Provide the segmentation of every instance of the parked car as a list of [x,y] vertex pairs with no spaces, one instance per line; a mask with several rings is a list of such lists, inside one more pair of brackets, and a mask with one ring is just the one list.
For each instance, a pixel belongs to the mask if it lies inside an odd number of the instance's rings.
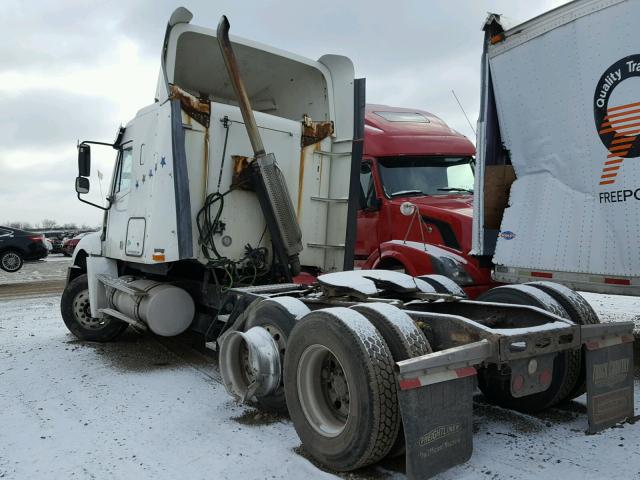
[[47,240],[51,242],[52,246],[50,253],[56,254],[58,253],[62,253],[63,235],[57,232],[55,233],[50,232],[50,233],[45,232],[45,236]]
[[0,226],[0,268],[8,272],[16,272],[21,269],[24,262],[38,260],[47,256],[48,252],[44,235],[21,230],[13,228]]
[[92,232],[85,232],[76,235],[71,238],[65,238],[62,245],[62,253],[66,256],[72,256],[75,249],[81,238]]

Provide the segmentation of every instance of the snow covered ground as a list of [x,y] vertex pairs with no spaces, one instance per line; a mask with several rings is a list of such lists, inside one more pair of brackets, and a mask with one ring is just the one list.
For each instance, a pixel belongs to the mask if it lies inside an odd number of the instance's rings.
[[640,297],[598,294],[585,292],[580,292],[583,297],[591,304],[602,322],[623,321],[633,321],[635,325],[634,335],[640,335]]
[[[0,301],[0,479],[53,478],[136,478],[145,479],[200,478],[243,479],[282,478],[333,478],[297,453],[300,444],[290,420],[270,418],[232,401],[218,381],[214,360],[183,347],[162,343],[152,336],[128,332],[120,342],[102,345],[79,342],[67,332],[59,316],[57,297]],[[640,426],[629,425],[585,437],[586,421],[584,399],[535,417],[524,415],[486,405],[478,395],[475,407],[475,449],[471,461],[437,477],[441,479],[565,479],[640,478]],[[349,478],[403,478],[401,461],[350,474]],[[636,398],[640,398],[640,380],[636,380]]]
[[256,417],[250,410],[236,405],[204,367],[188,363],[152,338],[131,332],[118,342],[106,345],[79,342],[66,331],[59,314],[59,299],[54,297],[0,302],[0,479],[135,478],[171,479],[180,478],[274,478],[329,477],[292,450],[300,444],[289,422],[277,420],[264,426],[248,426]]
[[23,267],[17,272],[11,274],[0,269],[0,285],[28,282],[34,282],[48,280],[64,280],[66,276],[67,267],[71,264],[71,259],[61,254],[53,254],[42,260],[24,263]]
[[[109,344],[81,343],[66,330],[59,313],[59,296],[36,292],[37,298],[0,297],[0,479],[101,479],[105,478],[168,479],[265,479],[338,478],[314,466],[305,456],[290,420],[273,417],[233,402],[222,387],[214,358],[206,356],[189,345],[188,338],[163,339],[130,331],[119,341]],[[626,425],[589,436],[584,434],[587,425],[585,398],[532,417],[488,405],[479,394],[474,401],[474,454],[469,462],[437,476],[438,480],[513,479],[640,479],[640,425]],[[21,277],[0,275],[0,290],[10,291],[12,282],[39,284],[62,279],[69,260],[55,258],[25,266]],[[604,321],[637,320],[640,300],[619,297],[585,294]],[[402,458],[341,477],[352,479],[404,479]],[[636,414],[640,409],[640,376],[635,380]]]

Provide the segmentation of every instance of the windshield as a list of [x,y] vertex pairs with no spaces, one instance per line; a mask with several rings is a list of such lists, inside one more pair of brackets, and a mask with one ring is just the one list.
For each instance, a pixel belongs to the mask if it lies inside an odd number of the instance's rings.
[[395,197],[417,195],[440,195],[462,193],[473,193],[474,178],[473,167],[473,159],[469,157],[395,157],[391,158],[382,158],[378,161],[380,175],[386,197]]

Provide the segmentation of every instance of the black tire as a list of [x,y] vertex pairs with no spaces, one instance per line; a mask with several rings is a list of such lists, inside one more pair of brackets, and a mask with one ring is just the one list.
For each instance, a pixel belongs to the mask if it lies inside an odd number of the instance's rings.
[[5,271],[10,273],[14,273],[20,270],[24,263],[23,256],[19,251],[15,250],[8,250],[0,253],[0,268]]
[[[256,326],[264,327],[271,335],[278,345],[281,361],[283,365],[287,345],[290,334],[298,319],[310,312],[309,308],[298,299],[291,297],[279,297],[260,301],[256,308],[251,310],[244,327],[244,331]],[[283,379],[281,385],[274,394],[257,398],[259,404],[263,409],[285,414],[287,410]]]
[[[498,405],[526,413],[536,413],[555,405],[564,400],[575,387],[579,377],[580,367],[580,353],[575,351],[567,351],[557,354],[554,360],[551,384],[547,390],[539,393],[518,398],[512,396],[510,382],[511,378],[509,370],[500,371],[494,366],[478,369],[478,386],[488,400]],[[563,307],[547,293],[528,285],[512,285],[493,288],[478,297],[478,301],[502,303],[534,306],[568,319],[569,315]]]
[[443,275],[435,274],[429,274],[416,277],[426,282],[432,286],[437,293],[448,294],[467,298],[467,295],[459,285],[449,278]]
[[[378,331],[364,316],[353,310],[337,307],[313,311],[298,322],[291,333],[284,368],[286,401],[292,421],[306,451],[321,464],[336,471],[349,471],[374,463],[387,455],[395,441],[400,423],[400,417],[391,352]],[[332,401],[327,389],[340,390],[333,374],[327,375],[326,364],[342,372],[342,391],[346,390],[347,401],[343,403]],[[335,411],[344,407],[347,403],[347,412],[342,417]],[[323,414],[317,412],[323,412],[327,423],[314,421]]]
[[[580,294],[569,288],[563,285],[552,282],[543,281],[537,282],[530,282],[525,285],[530,285],[543,291],[553,297],[567,312],[571,320],[575,323],[580,325],[599,324],[600,321],[596,313],[591,306]],[[580,348],[581,362],[579,377],[574,388],[565,399],[570,400],[578,397],[586,392],[586,363],[584,351]]]
[[69,331],[82,340],[98,342],[107,342],[113,340],[124,332],[129,324],[113,318],[103,319],[94,319],[90,317],[88,295],[88,282],[86,274],[82,274],[67,284],[62,294],[60,307],[63,320]]
[[[400,361],[432,353],[432,349],[424,334],[406,313],[394,306],[384,303],[364,303],[350,307],[366,317],[381,334],[392,355],[394,362]],[[395,441],[388,455],[390,457],[396,457],[405,453],[404,431],[401,424]]]

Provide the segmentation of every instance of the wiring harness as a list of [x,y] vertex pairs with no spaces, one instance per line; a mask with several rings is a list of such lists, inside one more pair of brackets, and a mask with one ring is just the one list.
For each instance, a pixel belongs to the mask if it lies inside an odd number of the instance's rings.
[[[250,243],[245,246],[244,256],[238,260],[233,260],[220,254],[217,248],[214,236],[224,232],[224,224],[221,220],[224,204],[225,196],[233,190],[230,190],[222,194],[217,192],[208,195],[203,206],[197,214],[197,225],[199,233],[199,241],[203,255],[208,261],[207,268],[211,270],[216,281],[224,290],[239,286],[253,285],[259,279],[269,273],[267,261],[269,252],[267,248],[259,246],[266,231],[266,226],[258,242],[258,247],[252,247]],[[218,275],[222,273],[222,278]]]

